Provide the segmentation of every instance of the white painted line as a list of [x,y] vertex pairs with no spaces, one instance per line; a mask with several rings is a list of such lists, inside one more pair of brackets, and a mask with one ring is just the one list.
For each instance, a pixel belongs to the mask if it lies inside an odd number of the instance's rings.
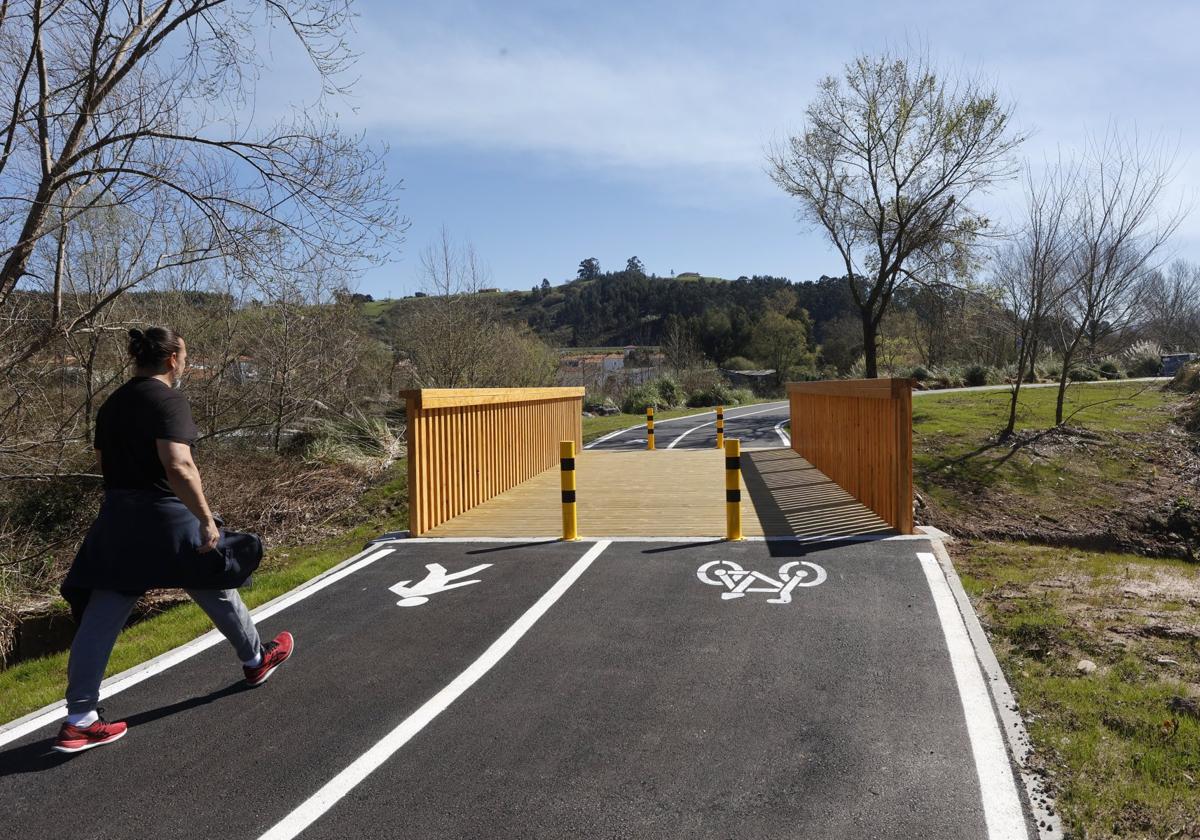
[[302,832],[401,748],[502,659],[524,635],[573,584],[610,543],[603,541],[595,544],[536,602],[468,668],[372,747],[261,836],[259,840],[290,840]]
[[[925,534],[901,535],[883,535],[876,533],[870,534],[838,535],[834,534],[751,536],[743,537],[744,542],[820,542],[924,541],[928,542],[931,538]],[[427,544],[522,544],[537,545],[563,542],[560,538],[544,537],[492,537],[474,536],[470,537],[442,537],[405,539],[397,542]],[[584,536],[584,540],[602,539],[609,542],[699,543],[717,541],[724,541],[724,535],[715,533],[686,536],[647,535],[643,536]]]
[[[583,449],[590,449],[601,443],[628,432],[644,429],[646,424],[642,423],[623,429],[609,433],[585,445]],[[688,420],[715,414],[715,410],[659,420],[656,419],[656,427],[666,423]],[[768,404],[770,408],[764,410],[771,410],[780,406],[787,406],[787,401]],[[726,419],[731,420],[750,415],[747,413],[734,416],[727,414]]]
[[962,705],[978,778],[983,809],[989,840],[1029,840],[1026,822],[1009,756],[983,676],[964,622],[942,570],[934,554],[920,551],[917,555],[929,586],[946,641]]
[[[226,640],[215,628],[192,641],[113,677],[103,683],[99,694],[101,701],[134,686]],[[252,611],[250,616],[256,624],[365,567],[379,559],[394,552],[394,548],[389,547],[376,550],[356,561],[353,557],[343,565]],[[0,729],[0,747],[65,717],[66,713],[65,703],[59,703],[7,725],[12,728]]]
[[[1026,793],[1024,801],[1031,811],[1030,822],[1034,824],[1040,840],[1063,840],[1064,834],[1061,815],[1050,793],[1044,789],[1042,776],[1030,766],[1033,747],[1014,696],[968,596],[963,588],[943,539],[933,539],[931,544],[955,599],[991,692],[1012,761],[1019,770]],[[937,530],[925,525],[925,532]]]
[[627,432],[642,428],[641,425],[615,431],[605,435],[585,445],[584,449],[590,449],[597,445]]
[[[714,426],[716,421],[714,420],[693,427],[688,429],[675,438],[665,449],[672,449],[689,434],[701,428],[708,426]],[[777,410],[777,405],[773,405],[769,407],[751,412],[747,412],[732,416],[727,415],[725,419],[729,421],[739,420],[743,418],[772,411]],[[728,438],[732,437],[727,428],[726,437]]]
[[789,434],[783,431],[782,426],[786,423],[791,422],[788,420],[784,420],[774,426],[774,431],[779,435],[785,447],[791,447],[791,440]]
[[708,426],[715,426],[716,420],[697,425],[686,430],[677,436],[666,448],[668,450],[675,448],[687,435],[696,430]]

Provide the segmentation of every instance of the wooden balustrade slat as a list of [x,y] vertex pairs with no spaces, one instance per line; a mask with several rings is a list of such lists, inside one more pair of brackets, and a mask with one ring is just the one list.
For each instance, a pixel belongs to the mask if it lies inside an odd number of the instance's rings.
[[573,439],[582,448],[582,388],[529,388],[525,389],[423,389],[404,392],[408,421],[408,465],[411,532],[415,537],[557,464],[559,442]]
[[789,383],[787,389],[791,420],[792,448],[853,496],[903,534],[913,534],[912,504],[911,379],[882,379],[819,382]]

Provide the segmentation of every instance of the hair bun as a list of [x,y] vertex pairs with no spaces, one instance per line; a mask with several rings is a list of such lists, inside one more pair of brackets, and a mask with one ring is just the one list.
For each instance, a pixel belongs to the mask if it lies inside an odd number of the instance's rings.
[[128,329],[128,334],[131,339],[140,340],[144,338],[144,334],[141,330],[134,328]]

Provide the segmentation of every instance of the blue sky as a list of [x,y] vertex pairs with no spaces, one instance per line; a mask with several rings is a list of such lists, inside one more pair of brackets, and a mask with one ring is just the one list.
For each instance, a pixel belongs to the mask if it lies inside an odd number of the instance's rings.
[[[595,256],[604,268],[619,268],[635,253],[653,273],[696,271],[711,275],[770,274],[812,280],[840,268],[821,236],[796,222],[793,203],[764,175],[764,149],[797,128],[818,81],[858,53],[911,44],[927,48],[941,68],[987,75],[1014,104],[1018,127],[1033,134],[1021,152],[1035,162],[1079,148],[1086,136],[1111,126],[1161,138],[1178,153],[1172,200],[1195,204],[1200,193],[1200,70],[1193,40],[1200,29],[1200,3],[1192,2],[904,2],[583,3],[571,1],[494,3],[361,1],[352,46],[359,54],[353,96],[327,102],[348,130],[364,132],[368,142],[388,144],[389,175],[403,180],[402,209],[413,225],[391,263],[363,273],[357,287],[376,296],[409,294],[421,288],[418,252],[445,226],[452,236],[472,243],[500,288],[529,288],[547,276],[554,284],[573,276],[580,259]],[[259,116],[271,105],[312,101],[314,81],[280,35],[258,98]],[[1172,253],[1200,262],[1199,207],[1182,225]],[[1019,197],[1015,185],[988,199],[987,211],[1002,219]]]

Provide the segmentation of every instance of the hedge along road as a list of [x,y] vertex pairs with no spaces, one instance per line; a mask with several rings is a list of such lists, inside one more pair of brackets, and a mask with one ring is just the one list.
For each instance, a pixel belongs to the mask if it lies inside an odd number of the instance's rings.
[[411,540],[384,544],[261,620],[267,635],[290,628],[298,639],[294,658],[260,689],[242,690],[236,661],[222,643],[176,653],[174,666],[107,697],[108,710],[132,723],[125,740],[70,758],[49,751],[56,713],[0,731],[0,801],[7,833],[24,838],[222,837],[239,838],[613,838],[1025,838],[1030,834],[988,692],[945,578],[924,539],[862,543],[466,542]]

